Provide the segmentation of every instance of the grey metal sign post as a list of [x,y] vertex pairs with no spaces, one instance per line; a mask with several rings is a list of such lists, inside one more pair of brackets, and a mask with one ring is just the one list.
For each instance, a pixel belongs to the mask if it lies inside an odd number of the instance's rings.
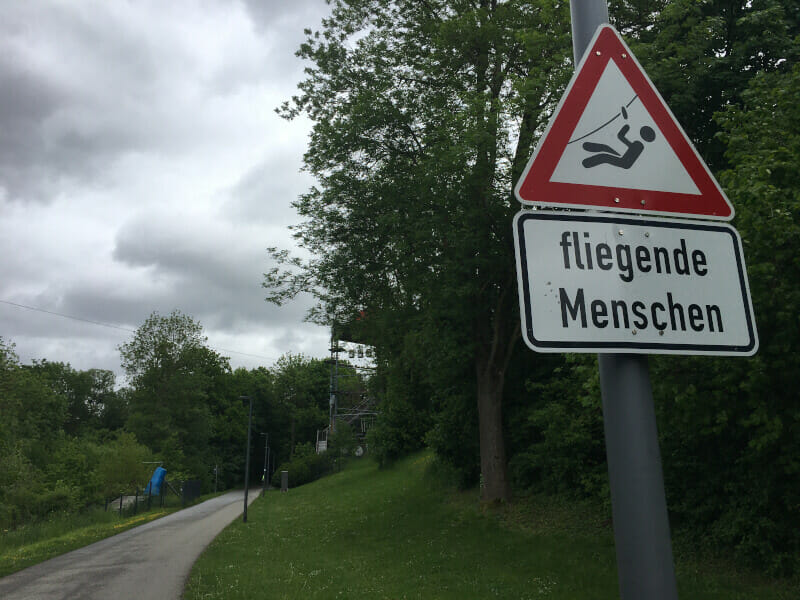
[[[620,597],[624,600],[678,600],[655,415],[646,355],[622,354],[598,354],[602,397],[605,437],[609,472]],[[598,26],[608,22],[607,0],[570,0],[575,64],[579,62]]]

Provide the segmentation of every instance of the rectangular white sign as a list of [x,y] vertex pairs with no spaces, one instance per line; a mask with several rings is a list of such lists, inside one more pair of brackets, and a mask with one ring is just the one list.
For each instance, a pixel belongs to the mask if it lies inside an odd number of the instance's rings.
[[653,219],[533,210],[519,212],[513,220],[523,336],[529,347],[540,352],[607,352],[672,354],[751,355],[757,351],[758,341],[740,239],[737,231],[728,225],[671,219]]

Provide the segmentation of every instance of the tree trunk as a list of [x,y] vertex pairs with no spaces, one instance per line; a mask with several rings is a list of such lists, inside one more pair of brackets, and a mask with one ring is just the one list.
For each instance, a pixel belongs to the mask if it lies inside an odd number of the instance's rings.
[[511,489],[507,474],[507,457],[505,448],[502,405],[506,372],[514,348],[520,336],[520,323],[511,303],[516,300],[512,284],[516,275],[510,272],[504,286],[499,287],[492,317],[476,321],[476,350],[475,359],[480,451],[481,476],[482,480],[481,497],[482,502],[508,502],[511,498]]
[[479,354],[476,360],[477,382],[477,393],[480,451],[481,483],[481,498],[483,502],[510,501],[511,491],[507,475],[507,460],[504,441],[503,430],[502,403],[505,369],[496,367]]

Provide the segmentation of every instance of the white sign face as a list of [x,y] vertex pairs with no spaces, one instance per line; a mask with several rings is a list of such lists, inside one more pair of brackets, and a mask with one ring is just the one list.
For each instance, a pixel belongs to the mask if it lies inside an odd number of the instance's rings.
[[539,352],[606,352],[725,355],[753,355],[759,345],[738,232],[728,225],[668,219],[650,219],[542,211],[522,211],[514,219],[514,230],[523,336],[530,347]]
[[609,61],[551,177],[551,181],[576,184],[700,195],[699,190],[650,114],[614,62]]

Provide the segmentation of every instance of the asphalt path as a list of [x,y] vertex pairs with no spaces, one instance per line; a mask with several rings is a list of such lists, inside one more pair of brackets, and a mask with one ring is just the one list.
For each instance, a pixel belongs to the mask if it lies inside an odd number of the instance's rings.
[[[108,600],[177,600],[181,597],[186,579],[194,562],[206,546],[230,523],[242,514],[244,491],[238,491],[225,494],[60,556],[0,579],[0,599],[5,600]],[[258,496],[260,489],[250,489],[248,504]]]

